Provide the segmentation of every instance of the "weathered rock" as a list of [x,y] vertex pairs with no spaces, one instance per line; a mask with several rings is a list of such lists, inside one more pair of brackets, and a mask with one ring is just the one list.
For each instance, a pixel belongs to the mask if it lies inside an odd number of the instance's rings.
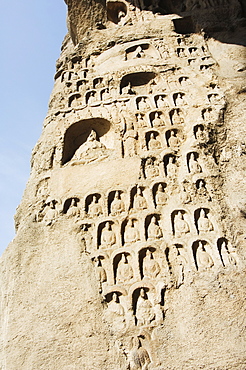
[[69,33],[64,42],[55,77],[55,83],[41,137],[33,151],[31,176],[15,218],[18,233],[1,258],[1,370],[55,369],[155,370],[228,369],[245,370],[245,221],[246,215],[245,148],[245,78],[246,72],[244,3],[236,0],[159,1],[85,1],[67,0]]

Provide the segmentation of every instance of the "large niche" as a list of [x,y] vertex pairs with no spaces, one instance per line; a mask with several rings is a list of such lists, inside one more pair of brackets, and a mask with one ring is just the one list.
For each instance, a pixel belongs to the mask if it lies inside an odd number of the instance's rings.
[[120,88],[120,92],[123,93],[124,89],[128,86],[132,87],[133,91],[137,94],[144,93],[146,90],[146,85],[147,85],[151,86],[151,82],[155,79],[156,75],[154,72],[137,72],[135,73],[131,73],[126,75],[121,79]]
[[74,155],[76,151],[82,144],[86,142],[92,130],[96,132],[97,136],[97,140],[101,141],[101,138],[109,132],[110,128],[110,123],[108,120],[101,118],[89,118],[91,119],[86,119],[78,121],[70,126],[65,133],[64,138],[64,142],[62,158],[62,165],[63,165],[70,161]]

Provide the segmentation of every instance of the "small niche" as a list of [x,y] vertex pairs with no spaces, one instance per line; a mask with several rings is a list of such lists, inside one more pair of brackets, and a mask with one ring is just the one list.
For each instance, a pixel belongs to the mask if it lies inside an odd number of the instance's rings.
[[209,216],[210,212],[208,208],[203,208],[205,207],[195,210],[194,215],[194,220],[197,231],[198,234],[202,233],[206,233],[214,230],[214,228],[211,221],[210,222]]
[[151,109],[151,108],[148,97],[146,96],[141,96],[136,99],[136,101],[137,109],[141,112]]
[[97,94],[96,90],[91,90],[87,92],[85,96],[85,100],[87,105],[90,105],[96,102],[97,100]]
[[168,154],[164,156],[163,160],[165,175],[171,177],[169,176],[175,175],[177,168],[177,160],[175,155],[171,154]]
[[161,218],[159,214],[150,214],[152,215],[148,215],[145,220],[145,239],[148,240],[158,240],[163,237],[163,233],[160,226],[160,222]]
[[172,229],[173,235],[177,235],[189,233],[190,229],[186,220],[185,221],[186,215],[186,211],[181,209],[177,210],[176,210],[171,213],[171,219]]
[[122,199],[123,191],[119,190],[114,190],[116,191],[111,191],[108,196],[108,214],[113,214],[111,215],[116,216],[118,215],[126,210],[125,207],[124,201]]
[[163,117],[163,112],[160,110],[156,111],[154,111],[150,112],[149,116],[150,118],[151,126],[154,127],[160,127],[165,125],[165,123]]
[[166,193],[167,184],[163,182],[161,182],[155,184],[152,189],[152,193],[154,201],[155,208],[164,206],[167,202],[168,199]]
[[95,89],[100,88],[104,86],[103,79],[102,77],[98,77],[94,79],[93,82],[93,89]]
[[172,125],[176,125],[183,124],[184,122],[184,118],[182,110],[179,108],[174,108],[176,109],[172,109],[169,114],[170,120]]
[[159,176],[159,167],[158,165],[155,157],[148,157],[143,161],[144,175],[145,178],[150,178],[154,177]]
[[145,278],[144,277],[143,268],[143,261],[146,256],[148,250],[149,251],[150,251],[152,255],[153,255],[156,250],[154,247],[149,247],[147,248],[141,249],[139,252],[139,267],[141,279]]
[[97,193],[95,193],[87,196],[85,202],[85,210],[87,214],[95,215],[99,215],[102,214],[102,208],[100,203],[101,197],[101,195]]
[[145,134],[145,138],[147,149],[153,151],[153,150],[157,150],[161,149],[162,145],[161,146],[160,136],[158,132],[156,131],[150,131]]
[[178,148],[180,144],[180,139],[178,137],[178,129],[174,129],[166,131],[165,136],[167,144],[168,147],[172,149],[178,149]]
[[199,154],[196,152],[192,152],[187,154],[187,164],[188,172],[192,174],[201,173],[202,171],[202,169],[198,161],[199,157]]
[[82,79],[80,80],[78,80],[77,83],[77,91],[80,92],[78,91],[82,91],[87,88],[86,87],[86,86],[88,82],[88,80]]
[[177,48],[176,51],[178,57],[186,57],[185,50],[184,48]]
[[111,248],[116,245],[116,235],[114,231],[114,222],[110,220],[107,220],[107,221],[100,223],[98,227],[98,246],[104,248]]
[[128,244],[137,242],[140,238],[139,232],[138,229],[138,222],[136,218],[131,218],[124,220],[122,223],[121,229],[122,245]]
[[167,95],[163,94],[159,95],[157,95],[154,97],[156,108],[165,108],[169,106],[167,99]]
[[70,95],[68,101],[68,107],[72,107],[77,106],[78,101],[81,97],[82,96],[78,93],[73,93],[75,94]]
[[196,240],[192,245],[192,250],[196,268],[198,270],[202,270],[210,268],[214,266],[214,263],[212,258],[208,252],[210,248],[210,247],[207,241],[203,240]]
[[80,203],[80,199],[75,197],[74,197],[67,199],[64,204],[63,210],[63,214],[67,214],[68,211],[71,205],[74,204],[77,208],[79,201]]
[[124,252],[119,254],[118,254],[114,257],[113,262],[114,280],[115,284],[123,284],[129,282],[133,277],[133,271],[130,263],[131,257],[130,253]]

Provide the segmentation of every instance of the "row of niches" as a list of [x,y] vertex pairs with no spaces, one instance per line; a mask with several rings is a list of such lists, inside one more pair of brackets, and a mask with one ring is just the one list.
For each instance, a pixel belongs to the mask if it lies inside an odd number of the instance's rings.
[[131,291],[130,286],[140,281],[151,281],[157,286],[156,282],[161,281],[166,286],[170,286],[173,282],[177,289],[184,281],[184,272],[188,275],[190,271],[203,271],[215,267],[235,266],[239,263],[236,248],[231,245],[226,238],[223,237],[218,239],[214,244],[211,240],[197,239],[192,241],[187,245],[177,243],[170,246],[162,244],[146,244],[134,249],[125,248],[119,249],[110,254],[104,252],[98,253],[90,258],[95,262],[95,267],[98,271],[103,272],[104,278],[99,282],[106,283],[101,285],[105,293],[112,286],[123,286]]
[[[135,93],[132,89],[130,84],[123,89],[127,89],[127,94],[124,94],[124,96],[131,95],[131,104],[135,110],[142,112],[150,111],[154,109],[171,108],[187,106],[192,106],[194,103],[194,99],[186,93],[180,91],[173,94],[169,97],[167,94],[159,93],[155,95],[154,94],[135,96]],[[69,96],[68,101],[68,107],[77,108],[80,106],[82,107],[86,105],[93,106],[97,106],[101,104],[101,102],[109,103],[115,101],[118,96],[117,94],[111,95],[109,90],[110,89],[106,88],[102,90],[101,89],[99,97],[96,90],[91,90],[86,93],[84,100],[80,93],[76,93]],[[203,98],[203,104],[212,105],[224,105],[224,97],[220,94],[216,92],[212,92]]]
[[165,310],[165,296],[166,290],[172,287],[178,288],[187,282],[191,283],[193,279],[192,272],[206,273],[216,271],[224,267],[236,268],[238,264],[238,256],[235,248],[232,247],[225,238],[219,238],[214,246],[209,240],[200,239],[193,241],[190,247],[187,247],[182,244],[175,244],[170,247],[166,247],[161,251],[158,246],[146,246],[140,249],[133,251],[124,250],[116,252],[109,257],[106,253],[98,255],[92,258],[95,264],[95,270],[99,284],[99,291],[103,294],[106,304],[105,318],[115,325],[120,325],[118,320],[122,320],[121,324],[128,327],[132,325],[143,326],[155,326],[163,323]]
[[[52,225],[60,215],[64,215],[75,218],[84,218],[93,220],[109,216],[118,217],[120,216],[124,218],[127,214],[131,214],[150,209],[154,211],[155,209],[160,210],[167,205],[174,194],[173,186],[164,182],[152,183],[150,188],[143,185],[136,185],[127,191],[119,190],[110,191],[106,197],[98,193],[88,194],[82,202],[81,197],[72,197],[67,199],[63,202],[48,198],[40,212],[38,221],[44,220],[47,225]],[[175,199],[182,204],[196,203],[203,204],[211,201],[210,191],[208,191],[206,181],[202,178],[198,178],[194,183],[186,180],[180,186],[175,189]]]

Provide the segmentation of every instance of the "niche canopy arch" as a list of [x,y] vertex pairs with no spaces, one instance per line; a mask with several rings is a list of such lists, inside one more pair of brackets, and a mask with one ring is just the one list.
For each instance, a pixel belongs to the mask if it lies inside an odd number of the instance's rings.
[[110,123],[108,120],[101,118],[92,118],[88,119],[84,119],[77,122],[71,125],[66,131],[64,136],[64,140],[62,158],[61,164],[63,165],[70,161],[74,155],[76,151],[82,144],[86,142],[92,130],[94,130],[97,134],[97,139],[100,140],[100,137],[104,136],[110,129]]

